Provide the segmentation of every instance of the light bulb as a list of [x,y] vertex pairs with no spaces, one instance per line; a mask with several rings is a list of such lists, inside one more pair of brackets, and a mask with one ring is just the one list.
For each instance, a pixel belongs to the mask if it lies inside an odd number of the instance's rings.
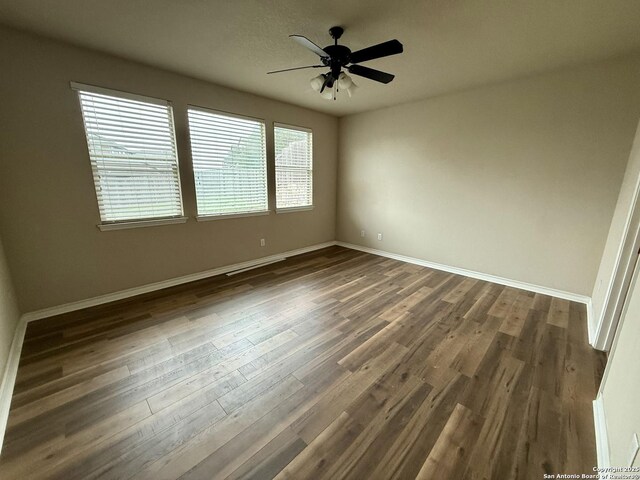
[[358,86],[354,83],[352,82],[351,86],[348,88],[346,90],[350,99],[355,93],[355,92],[358,88]]

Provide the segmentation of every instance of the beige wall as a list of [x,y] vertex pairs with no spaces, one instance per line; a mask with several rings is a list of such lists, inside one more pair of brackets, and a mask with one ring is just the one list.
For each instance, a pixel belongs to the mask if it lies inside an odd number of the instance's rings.
[[2,239],[0,237],[0,381],[2,380],[16,326],[20,316],[12,282],[6,260],[2,243]]
[[[632,443],[632,434],[637,433],[640,437],[640,410],[637,405],[640,397],[640,355],[638,347],[640,346],[640,284],[637,274],[630,289],[631,294],[617,334],[612,353],[609,358],[602,385],[600,389],[604,406],[610,457],[611,466],[627,467]],[[640,466],[640,454],[635,459],[634,466]]]
[[[440,263],[590,296],[640,113],[640,57],[636,56],[561,71],[342,118],[340,122],[338,209],[337,239]],[[383,232],[383,241],[376,240],[376,232]],[[360,229],[366,230],[366,238],[360,238]]]
[[[340,133],[340,152],[337,239],[585,295],[591,294],[640,110],[640,56],[628,57],[351,116],[339,120],[326,115],[0,27],[0,94],[4,100],[0,114],[0,226],[22,311],[31,311],[336,239],[336,171]],[[314,130],[315,205],[314,211],[198,223],[191,217],[187,224],[104,232],[95,227],[99,220],[77,98],[68,85],[71,80],[172,100],[174,106],[185,210],[190,217],[196,214],[186,124],[187,103],[264,118],[269,126],[274,121],[308,126]],[[267,128],[269,161],[272,166],[272,131]],[[267,238],[267,247],[259,248],[259,238]],[[383,232],[383,242],[375,240],[376,232]]]
[[[0,226],[21,309],[31,311],[129,288],[335,239],[337,140],[337,118],[283,103],[224,88],[171,73],[6,29],[0,28],[0,96],[2,100],[0,111]],[[186,224],[103,232],[96,228],[99,217],[77,96],[69,87],[70,80],[166,99],[173,101],[185,212],[193,218],[196,212],[186,121],[186,105],[190,104],[262,118],[267,122],[268,165],[273,165],[271,124],[275,121],[310,127],[314,135],[314,211],[204,222],[198,223],[192,218]],[[267,247],[259,247],[259,238],[266,238]],[[270,166],[270,181],[273,185],[273,172]],[[212,49],[211,61],[215,63],[215,53]]]

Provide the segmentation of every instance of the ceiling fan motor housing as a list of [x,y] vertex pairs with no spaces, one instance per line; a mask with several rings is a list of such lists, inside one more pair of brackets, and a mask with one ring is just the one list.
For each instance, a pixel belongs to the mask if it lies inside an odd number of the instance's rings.
[[330,45],[322,49],[330,56],[323,58],[323,63],[330,68],[333,76],[337,78],[342,68],[348,64],[350,60],[351,51],[348,47],[341,45]]

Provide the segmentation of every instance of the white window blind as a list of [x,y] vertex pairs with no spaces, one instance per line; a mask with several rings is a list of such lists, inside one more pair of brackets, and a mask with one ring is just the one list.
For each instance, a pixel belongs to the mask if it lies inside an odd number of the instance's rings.
[[183,215],[172,109],[168,102],[76,84],[71,86],[78,91],[101,219],[104,223],[178,217]]
[[312,131],[305,129],[276,124],[274,127],[276,180],[276,208],[281,209],[305,207],[312,206],[313,202],[312,147]]
[[263,212],[268,209],[266,159],[265,124],[258,120],[194,108],[188,108],[188,115],[191,146],[196,192],[198,216],[240,214],[256,212]]

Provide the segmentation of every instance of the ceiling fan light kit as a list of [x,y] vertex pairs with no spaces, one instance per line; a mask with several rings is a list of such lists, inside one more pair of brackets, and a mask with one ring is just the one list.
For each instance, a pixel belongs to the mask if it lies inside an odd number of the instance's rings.
[[312,89],[320,93],[323,98],[328,99],[335,99],[338,91],[346,91],[350,98],[352,97],[358,87],[346,73],[341,72],[338,77],[337,81],[328,78],[328,74],[321,74],[311,79],[310,82]]
[[335,26],[330,29],[329,33],[334,40],[334,44],[321,48],[306,37],[299,35],[289,35],[292,39],[320,57],[321,64],[297,67],[268,72],[270,74],[309,68],[329,68],[328,72],[313,77],[310,81],[312,89],[318,92],[324,98],[335,100],[337,92],[344,90],[351,97],[358,88],[351,77],[344,72],[343,68],[353,75],[364,77],[385,84],[389,83],[394,79],[394,75],[359,65],[359,63],[387,56],[403,53],[403,45],[397,40],[392,40],[375,45],[353,52],[347,47],[343,45],[338,45],[338,40],[342,35],[344,31],[343,27]]

